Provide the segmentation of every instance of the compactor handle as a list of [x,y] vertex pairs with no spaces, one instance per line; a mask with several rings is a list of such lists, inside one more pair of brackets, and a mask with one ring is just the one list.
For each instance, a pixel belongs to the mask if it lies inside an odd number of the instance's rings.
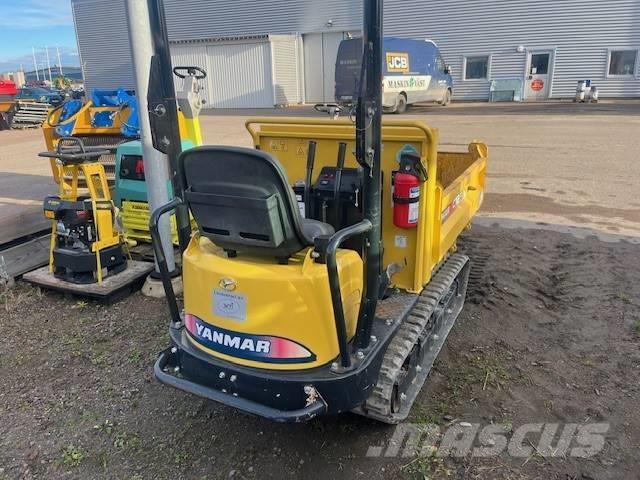
[[206,78],[207,75],[205,70],[199,67],[195,66],[177,66],[173,68],[173,73],[178,77],[183,79],[187,77],[194,77],[199,80]]
[[315,110],[321,113],[326,113],[333,117],[334,119],[338,118],[344,108],[338,104],[334,103],[319,103],[314,105]]
[[55,151],[40,152],[39,156],[47,158],[58,158],[64,164],[77,164],[89,161],[95,161],[103,155],[111,154],[113,150],[102,147],[86,147],[81,139],[77,137],[61,137],[58,141]]

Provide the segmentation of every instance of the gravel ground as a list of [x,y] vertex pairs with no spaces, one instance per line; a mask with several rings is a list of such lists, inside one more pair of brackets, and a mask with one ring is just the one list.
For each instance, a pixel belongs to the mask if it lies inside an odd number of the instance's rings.
[[[38,290],[20,283],[0,296],[0,479],[76,478],[81,479],[329,478],[636,479],[639,468],[640,420],[637,414],[640,386],[640,257],[637,246],[627,242],[606,243],[592,237],[583,239],[556,232],[477,226],[465,234],[461,249],[474,259],[468,302],[409,418],[416,425],[505,424],[512,432],[524,423],[609,423],[604,449],[591,459],[551,458],[545,450],[516,458],[504,453],[493,458],[441,457],[423,453],[399,458],[367,458],[368,447],[386,446],[397,430],[351,414],[315,420],[303,425],[276,425],[160,385],[151,374],[156,354],[168,345],[166,305],[136,294],[109,308]],[[540,434],[528,436],[535,445]]]

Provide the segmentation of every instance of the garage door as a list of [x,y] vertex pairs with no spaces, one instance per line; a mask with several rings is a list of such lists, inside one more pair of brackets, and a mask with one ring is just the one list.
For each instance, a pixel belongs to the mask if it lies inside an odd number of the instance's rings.
[[207,50],[209,69],[209,86],[211,93],[211,102],[208,106],[214,108],[240,108],[273,107],[274,99],[272,80],[270,46],[268,42],[260,43],[235,43],[208,45]]
[[319,33],[307,34],[303,36],[304,53],[305,91],[305,99],[307,103],[330,102],[335,102],[335,66],[339,44],[345,38],[347,38],[347,32],[330,32],[328,33]]

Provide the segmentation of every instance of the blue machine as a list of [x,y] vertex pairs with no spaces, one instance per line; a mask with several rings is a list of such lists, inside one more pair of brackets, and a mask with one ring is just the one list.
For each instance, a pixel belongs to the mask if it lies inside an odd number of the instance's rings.
[[[138,104],[133,91],[120,88],[116,90],[94,90],[91,97],[91,102],[85,106],[81,100],[69,100],[59,107],[61,111],[55,123],[55,132],[58,137],[72,136],[76,127],[76,119],[66,122],[78,115],[84,108],[89,110],[90,120],[90,127],[96,129],[114,127],[116,116],[120,115],[123,109],[129,109],[126,120],[120,117],[120,132],[123,137],[130,138],[139,138]],[[79,126],[83,128],[84,124]]]
[[[438,102],[443,105],[449,105],[453,91],[453,83],[449,67],[444,61],[437,45],[429,40],[406,39],[385,37],[383,43],[383,106],[385,110],[397,113],[403,113],[408,105],[419,102]],[[340,104],[352,104],[358,96],[362,58],[362,38],[346,39],[340,43],[336,62],[335,79],[335,100]]]

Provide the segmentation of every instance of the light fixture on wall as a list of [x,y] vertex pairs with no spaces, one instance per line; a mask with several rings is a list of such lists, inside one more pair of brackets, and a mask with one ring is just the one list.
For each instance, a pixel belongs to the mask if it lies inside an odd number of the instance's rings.
[[516,47],[516,52],[519,53],[524,53],[526,50],[525,46],[521,45],[520,45]]
[[330,19],[326,22],[326,26],[330,28],[333,27],[333,21],[334,20]]

